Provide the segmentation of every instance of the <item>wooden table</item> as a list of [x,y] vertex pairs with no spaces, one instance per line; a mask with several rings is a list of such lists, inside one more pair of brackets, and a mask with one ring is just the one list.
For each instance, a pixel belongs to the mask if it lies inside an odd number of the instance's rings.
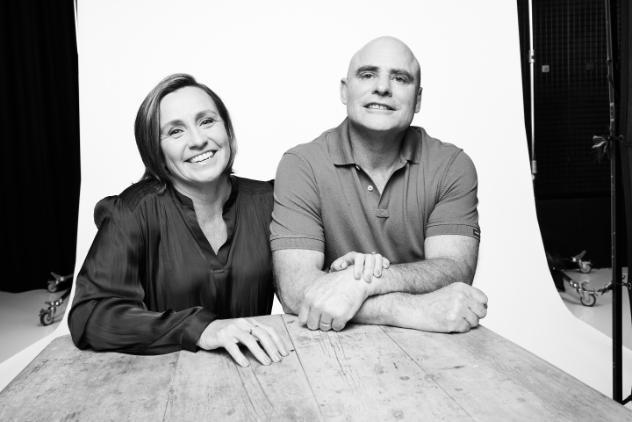
[[129,420],[133,421],[314,420],[340,420],[377,421],[391,420],[464,421],[632,421],[632,412],[530,353],[483,327],[466,334],[437,334],[380,326],[354,325],[339,333],[312,331],[300,326],[294,316],[277,315],[257,318],[273,326],[294,345],[295,351],[280,363],[262,367],[250,355],[251,367],[240,368],[223,352],[181,352],[158,356],[135,356],[116,353],[98,353],[76,349],[68,336],[57,338],[0,394],[0,421],[66,421]]

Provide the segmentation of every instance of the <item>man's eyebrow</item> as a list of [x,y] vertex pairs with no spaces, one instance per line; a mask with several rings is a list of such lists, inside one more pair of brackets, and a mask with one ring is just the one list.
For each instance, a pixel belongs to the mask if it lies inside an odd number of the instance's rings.
[[358,68],[355,73],[358,74],[359,74],[362,72],[368,71],[371,72],[376,72],[380,69],[376,66],[370,65],[366,65]]
[[403,69],[391,69],[390,74],[393,75],[397,75],[406,76],[408,79],[413,80],[414,80],[414,76],[408,71]]

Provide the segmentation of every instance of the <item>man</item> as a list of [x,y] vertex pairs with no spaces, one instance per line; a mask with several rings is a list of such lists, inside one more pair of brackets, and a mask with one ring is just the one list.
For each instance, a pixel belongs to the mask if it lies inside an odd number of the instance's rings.
[[[477,262],[479,235],[476,192],[477,188],[476,172],[470,158],[458,148],[431,138],[423,129],[410,126],[414,115],[421,108],[420,65],[405,43],[391,37],[381,37],[368,43],[352,57],[346,78],[341,79],[340,92],[348,117],[340,126],[324,133],[311,143],[300,145],[288,151],[280,161],[275,184],[275,202],[271,227],[271,246],[279,296],[286,312],[296,314],[311,329],[340,330],[352,319],[359,323],[382,324],[439,332],[464,332],[477,325],[486,314],[487,296],[471,285]],[[354,278],[352,267],[329,273],[322,270],[349,251],[378,252],[394,263],[368,283]],[[372,255],[366,255],[365,267],[372,268]]]

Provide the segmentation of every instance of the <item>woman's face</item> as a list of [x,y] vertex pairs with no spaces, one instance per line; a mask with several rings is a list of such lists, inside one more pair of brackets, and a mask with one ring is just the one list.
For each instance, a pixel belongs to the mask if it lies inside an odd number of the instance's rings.
[[225,126],[213,101],[207,93],[200,88],[191,86],[181,88],[164,96],[160,103],[160,143],[171,178],[172,183],[177,186],[182,185],[193,186],[217,181],[225,169],[230,159],[230,149],[229,138]]

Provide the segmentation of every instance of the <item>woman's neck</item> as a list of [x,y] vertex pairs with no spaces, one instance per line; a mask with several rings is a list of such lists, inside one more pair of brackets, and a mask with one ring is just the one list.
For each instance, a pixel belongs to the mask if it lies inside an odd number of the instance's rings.
[[221,211],[229,197],[231,192],[231,183],[228,175],[222,175],[214,181],[206,183],[184,183],[177,181],[173,181],[174,188],[180,193],[191,199],[196,210],[217,211]]

